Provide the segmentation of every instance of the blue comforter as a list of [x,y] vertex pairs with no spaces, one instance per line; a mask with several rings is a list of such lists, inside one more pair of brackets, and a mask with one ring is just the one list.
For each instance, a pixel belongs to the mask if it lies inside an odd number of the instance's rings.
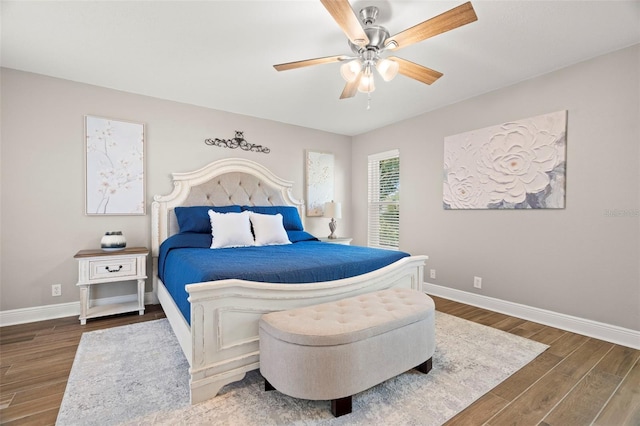
[[304,239],[288,245],[261,246],[234,248],[210,249],[211,238],[209,234],[184,233],[172,236],[161,245],[159,255],[158,274],[187,321],[190,322],[190,305],[187,300],[188,294],[184,288],[188,284],[233,278],[253,281],[275,283],[307,283],[337,280],[363,274],[381,268],[410,255],[404,252],[325,243],[312,239]]

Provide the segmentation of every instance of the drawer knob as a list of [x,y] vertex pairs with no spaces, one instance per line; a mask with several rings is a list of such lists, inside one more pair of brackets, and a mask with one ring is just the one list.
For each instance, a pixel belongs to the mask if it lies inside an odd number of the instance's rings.
[[124,266],[120,265],[119,265],[117,269],[111,269],[111,267],[109,266],[106,267],[106,270],[111,273],[112,272],[119,272],[122,268]]

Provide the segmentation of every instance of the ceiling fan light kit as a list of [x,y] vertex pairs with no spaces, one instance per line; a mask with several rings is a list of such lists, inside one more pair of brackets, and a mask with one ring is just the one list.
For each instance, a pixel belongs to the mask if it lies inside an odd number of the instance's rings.
[[397,74],[399,69],[399,63],[390,59],[382,59],[377,62],[376,68],[380,74],[384,81],[388,82],[392,80]]
[[344,63],[340,68],[341,75],[346,82],[353,82],[358,76],[362,69],[361,64],[359,60],[353,60]]
[[375,91],[375,86],[373,74],[369,68],[363,73],[358,86],[358,91],[362,93],[370,93]]
[[478,20],[470,1],[390,37],[387,29],[375,24],[379,11],[377,7],[371,6],[361,9],[358,18],[347,0],[320,0],[348,38],[350,47],[355,56],[347,56],[343,55],[305,60],[274,65],[275,70],[281,71],[334,62],[345,62],[340,68],[340,73],[346,84],[339,99],[352,98],[358,91],[370,95],[375,89],[373,71],[374,67],[385,82],[391,81],[398,73],[426,84],[431,84],[444,74],[409,61],[394,56],[390,57],[381,56],[387,51],[399,49]]

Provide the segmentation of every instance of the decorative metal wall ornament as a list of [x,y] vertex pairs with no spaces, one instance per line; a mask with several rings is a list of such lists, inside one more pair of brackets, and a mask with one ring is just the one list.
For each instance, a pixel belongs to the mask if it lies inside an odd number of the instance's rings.
[[235,137],[231,139],[227,139],[225,140],[217,138],[213,139],[205,139],[205,144],[220,147],[233,149],[240,148],[246,151],[259,152],[267,154],[271,151],[269,148],[264,146],[250,143],[245,140],[243,135],[243,131],[235,131]]

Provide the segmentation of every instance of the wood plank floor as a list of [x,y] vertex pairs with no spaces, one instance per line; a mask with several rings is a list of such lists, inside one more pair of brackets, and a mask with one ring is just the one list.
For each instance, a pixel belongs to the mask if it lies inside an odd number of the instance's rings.
[[486,394],[469,407],[449,421],[445,425],[504,425],[579,426],[592,424],[606,426],[640,426],[640,351],[535,323],[440,298],[434,297],[437,310],[547,344],[549,348],[530,363]]
[[[640,351],[452,301],[435,297],[437,310],[551,345],[549,349],[448,422],[447,425],[571,425],[640,426]],[[164,314],[159,305],[148,306],[144,316],[126,315],[90,320],[86,326],[80,326],[77,317],[66,318],[0,328],[0,423],[8,425],[54,425],[75,354],[82,332],[163,318]]]

